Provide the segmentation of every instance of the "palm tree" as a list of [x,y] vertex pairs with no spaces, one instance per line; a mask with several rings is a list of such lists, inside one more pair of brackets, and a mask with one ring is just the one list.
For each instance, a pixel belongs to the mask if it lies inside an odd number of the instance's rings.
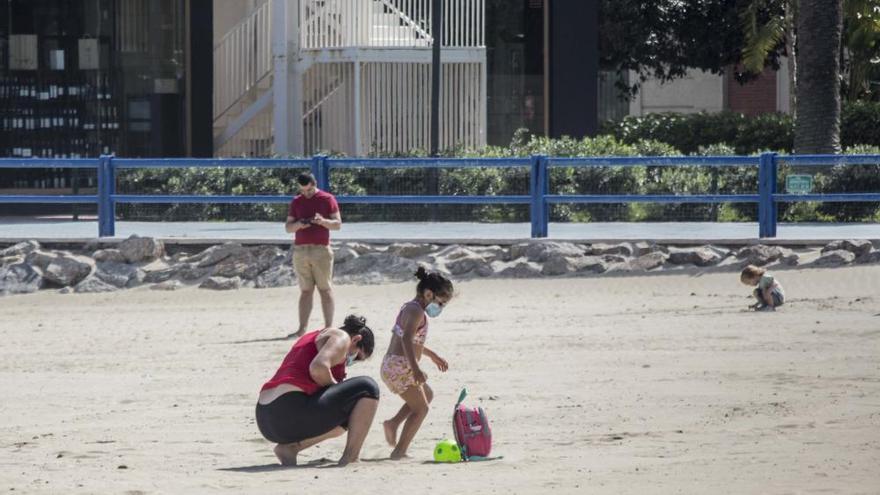
[[795,126],[795,152],[800,154],[823,153],[838,153],[840,149],[840,120],[841,106],[840,83],[840,50],[843,26],[843,11],[842,0],[800,0],[797,23],[797,74],[798,108]]
[[844,70],[844,94],[847,100],[872,99],[880,88],[872,87],[872,82],[880,78],[880,58],[878,54],[880,50],[880,0],[844,0],[844,21],[843,42],[845,47]]

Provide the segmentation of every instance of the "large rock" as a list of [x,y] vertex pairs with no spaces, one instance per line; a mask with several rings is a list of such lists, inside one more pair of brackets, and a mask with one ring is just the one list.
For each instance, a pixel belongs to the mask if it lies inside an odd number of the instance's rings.
[[61,256],[55,253],[40,250],[36,250],[29,253],[25,258],[25,262],[35,267],[45,270],[49,265],[50,263]]
[[418,265],[415,261],[390,254],[380,253],[368,253],[346,263],[334,268],[334,273],[341,276],[362,275],[369,273],[376,273],[381,277],[388,280],[400,281],[404,281],[412,279],[416,270]]
[[876,263],[880,263],[880,250],[876,250],[871,252],[870,252],[857,258],[856,262],[861,263],[867,264]]
[[164,255],[164,246],[162,242],[149,237],[140,237],[133,235],[120,243],[118,249],[128,263],[134,263],[154,260]]
[[660,251],[665,252],[665,248],[654,243],[643,241],[638,241],[630,244],[632,251],[632,257],[639,257],[651,253]]
[[388,253],[405,258],[416,259],[427,255],[438,249],[436,245],[429,244],[399,243],[390,245],[387,250]]
[[25,263],[19,263],[0,268],[0,295],[11,294],[19,294],[32,293],[37,291],[43,286],[43,278],[40,270],[33,267]]
[[106,282],[95,276],[91,276],[76,284],[73,290],[77,293],[95,293],[112,292],[118,290],[118,287]]
[[604,262],[609,263],[624,263],[630,259],[630,258],[620,255],[605,254],[600,257]]
[[615,255],[632,256],[634,250],[633,245],[629,243],[609,244],[600,243],[591,245],[587,250],[587,254],[594,255],[603,255],[610,254]]
[[[577,257],[582,256],[586,253],[584,249],[571,243],[559,242],[537,242],[528,244],[524,251],[523,255],[530,261],[540,263],[544,262],[552,258],[565,257]],[[515,259],[520,256],[512,258]]]
[[212,290],[234,290],[242,287],[242,279],[238,277],[227,278],[217,277],[211,277],[203,281],[199,286],[200,288]]
[[98,262],[96,265],[95,276],[102,281],[119,288],[131,287],[143,281],[145,277],[144,271],[130,264],[109,261],[107,262]]
[[525,256],[525,253],[530,244],[531,243],[520,243],[518,244],[510,245],[508,249],[507,258],[499,261],[509,261],[517,259]]
[[231,256],[236,255],[246,250],[240,243],[229,243],[213,246],[190,258],[185,259],[188,263],[195,263],[201,268],[213,266]]
[[608,268],[609,262],[598,256],[585,256],[569,257],[556,255],[543,263],[542,274],[548,276],[562,275],[586,271],[594,273],[604,273]]
[[100,249],[101,241],[98,239],[93,239],[86,241],[83,245],[81,249],[82,252],[93,252]]
[[40,249],[40,245],[37,241],[29,240],[14,245],[1,250],[0,251],[0,258],[15,256],[25,256],[36,250]]
[[691,264],[702,267],[714,265],[720,262],[724,257],[719,251],[708,247],[702,246],[703,247],[681,248],[670,248],[668,259],[669,263],[678,265]]
[[488,262],[501,261],[510,261],[510,257],[509,250],[497,245],[493,245],[489,246],[475,246],[470,249]]
[[289,264],[282,264],[269,269],[262,273],[256,278],[255,285],[256,288],[268,288],[287,287],[296,285],[296,276],[293,267]]
[[175,279],[190,281],[195,281],[213,273],[214,267],[201,267],[196,264],[186,263],[181,263],[165,268],[147,272],[143,279],[144,283],[160,283],[168,280]]
[[471,251],[466,256],[457,258],[450,262],[446,263],[445,267],[451,275],[458,275],[473,274],[484,277],[494,274],[490,265],[481,255]]
[[126,258],[120,250],[116,249],[101,249],[93,252],[92,257],[96,262],[112,262],[121,263],[128,262]]
[[0,267],[4,267],[4,266],[16,264],[24,262],[25,258],[24,256],[7,256],[5,257],[0,257]]
[[779,259],[779,263],[790,266],[797,266],[800,262],[800,255],[792,251],[788,250],[783,250],[785,254]]
[[44,271],[43,276],[47,281],[62,287],[67,286],[74,286],[87,277],[92,271],[92,266],[88,263],[71,257],[63,256],[58,256],[50,262]]
[[872,242],[868,240],[837,240],[828,244],[822,249],[822,253],[839,250],[843,250],[850,251],[858,257],[868,254],[873,248]]
[[239,277],[248,280],[255,279],[258,275],[271,267],[276,258],[283,256],[279,249],[269,246],[258,247],[258,248],[235,251],[215,265],[213,275],[221,277]]
[[735,254],[736,258],[743,261],[747,264],[762,266],[780,260],[789,254],[789,251],[784,249],[779,246],[771,246],[758,244],[745,247],[741,249]]
[[356,250],[349,246],[343,245],[334,251],[334,265],[342,264],[359,257],[361,255]]
[[179,272],[182,265],[173,265],[173,266],[155,270],[147,271],[143,282],[152,284],[164,282],[175,278]]
[[493,270],[498,277],[515,278],[535,278],[541,276],[542,269],[541,265],[533,262],[519,260],[517,261],[507,262],[497,261],[492,263]]
[[825,252],[818,258],[811,263],[812,266],[826,267],[829,266],[839,266],[849,264],[855,260],[856,256],[850,251],[840,249],[842,250],[837,250]]
[[669,255],[660,251],[655,251],[643,255],[630,261],[629,263],[633,270],[639,270],[648,271],[662,266],[667,262]]
[[437,263],[448,262],[472,256],[476,253],[470,249],[460,245],[454,244],[445,247],[435,252],[430,255],[430,261]]
[[383,251],[377,247],[373,245],[354,242],[342,244],[356,251],[360,255]]

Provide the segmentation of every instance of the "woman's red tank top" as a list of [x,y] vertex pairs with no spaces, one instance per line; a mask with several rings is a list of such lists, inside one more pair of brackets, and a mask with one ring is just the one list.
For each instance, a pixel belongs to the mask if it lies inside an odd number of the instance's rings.
[[[290,384],[300,388],[306,395],[312,395],[323,387],[315,382],[310,375],[309,368],[318,351],[316,343],[316,339],[320,330],[304,334],[293,346],[284,359],[281,365],[273,377],[262,386],[261,391],[273,388],[282,384]],[[345,364],[344,362],[331,368],[331,373],[338,383],[346,377]]]

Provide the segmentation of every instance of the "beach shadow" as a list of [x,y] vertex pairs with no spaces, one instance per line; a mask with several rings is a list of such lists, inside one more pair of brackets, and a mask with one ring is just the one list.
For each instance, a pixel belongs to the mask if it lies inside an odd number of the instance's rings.
[[244,473],[262,473],[289,470],[316,468],[328,467],[327,464],[335,465],[335,462],[327,458],[323,458],[292,466],[286,466],[276,463],[259,465],[223,468],[217,469],[221,471]]

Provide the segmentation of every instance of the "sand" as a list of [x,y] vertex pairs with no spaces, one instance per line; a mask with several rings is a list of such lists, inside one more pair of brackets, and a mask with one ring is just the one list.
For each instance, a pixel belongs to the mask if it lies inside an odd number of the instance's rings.
[[[172,293],[140,290],[91,295],[41,294],[0,298],[0,493],[383,493],[388,494],[453,493],[879,493],[880,484],[880,266],[776,272],[788,291],[789,303],[776,313],[747,313],[749,290],[732,274],[685,273],[635,277],[460,282],[461,295],[432,326],[428,343],[451,363],[446,375],[425,364],[437,395],[431,413],[412,446],[413,460],[391,463],[378,421],[367,440],[361,463],[344,469],[316,467],[281,468],[254,424],[253,411],[258,388],[272,374],[292,342],[278,339],[294,328],[296,288],[219,292],[191,289]],[[451,409],[462,386],[471,390],[471,403],[484,405],[493,424],[497,461],[454,465],[429,464],[434,442],[451,435]],[[363,312],[377,331],[377,356],[349,371],[376,377],[397,307],[413,292],[412,284],[337,287],[339,313]],[[340,456],[342,440],[334,440],[302,454],[302,462]],[[388,418],[401,402],[384,388],[377,420]]]

